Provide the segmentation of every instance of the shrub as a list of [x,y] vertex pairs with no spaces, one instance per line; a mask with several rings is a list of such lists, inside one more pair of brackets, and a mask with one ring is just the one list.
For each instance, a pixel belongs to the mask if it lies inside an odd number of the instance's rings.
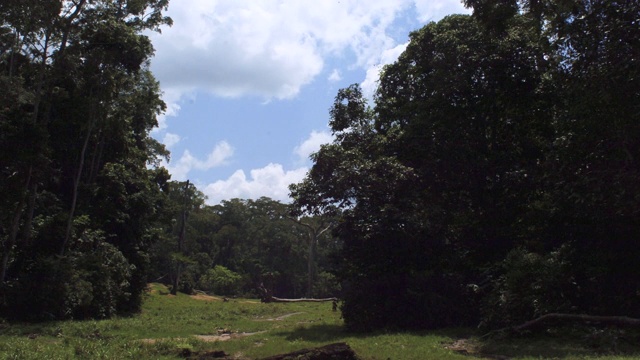
[[82,319],[87,318],[105,318],[115,315],[120,304],[127,302],[130,298],[129,283],[132,267],[120,251],[114,246],[104,241],[100,232],[86,230],[79,238],[75,239],[67,254],[63,256],[56,255],[42,256],[25,266],[22,273],[9,285],[5,310],[7,317],[24,320],[48,320],[68,318]]
[[500,265],[501,275],[494,281],[492,291],[488,294],[483,310],[484,319],[482,325],[492,328],[515,325],[548,313],[570,311],[573,295],[575,297],[576,291],[567,255],[568,249],[564,247],[558,250],[542,255],[519,248],[512,250]]
[[221,265],[217,265],[212,269],[208,270],[206,274],[200,278],[200,287],[205,290],[212,291],[216,294],[223,295],[235,295],[242,284],[242,277],[240,274],[236,273]]
[[346,325],[350,330],[359,331],[371,331],[382,328],[389,329],[430,329],[469,324],[473,313],[472,298],[466,294],[466,289],[459,280],[452,276],[430,274],[425,272],[420,274],[393,274],[371,278],[364,278],[351,285],[344,284],[344,299],[342,307],[342,312]]

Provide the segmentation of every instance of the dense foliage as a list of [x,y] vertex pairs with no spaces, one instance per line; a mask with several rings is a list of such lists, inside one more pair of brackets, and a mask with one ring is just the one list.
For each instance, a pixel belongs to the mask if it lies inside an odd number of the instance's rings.
[[357,84],[339,91],[330,113],[334,141],[313,154],[314,165],[303,182],[291,186],[294,207],[269,199],[224,201],[217,206],[205,206],[205,197],[192,183],[173,181],[158,161],[169,153],[149,135],[165,105],[147,63],[154,52],[146,33],[172,21],[162,16],[168,0],[4,0],[0,6],[0,316],[23,319],[106,317],[139,309],[148,279],[166,282],[174,292],[201,289],[223,295],[258,295],[258,288],[278,297],[321,297],[341,295],[344,320],[351,329],[398,328],[429,328],[480,323],[490,327],[510,325],[552,312],[640,316],[640,88],[640,6],[637,1],[465,0],[474,11],[473,16],[453,15],[412,33],[408,47],[396,62],[384,68],[371,108]]
[[639,75],[640,5],[635,1],[470,1],[465,2],[475,10],[473,16],[451,16],[412,33],[408,47],[396,62],[384,68],[371,109],[357,85],[339,91],[332,109],[330,125],[336,140],[313,155],[314,165],[304,182],[291,187],[296,206],[303,212],[314,214],[333,213],[336,208],[343,211],[335,234],[345,243],[338,275],[344,286],[343,316],[350,329],[369,330],[379,327],[426,328],[479,323],[493,327],[518,323],[550,312],[563,312],[639,316],[640,270],[640,223],[637,216],[640,210],[640,86]]
[[142,33],[171,22],[160,13],[167,7],[167,0],[88,0],[63,1],[7,0],[0,3],[0,170],[0,238],[2,259],[0,266],[0,311],[7,317],[22,318],[105,317],[120,312],[139,309],[146,282],[149,244],[157,219],[157,205],[161,196],[161,186],[169,178],[165,169],[151,170],[146,167],[166,155],[165,149],[148,135],[156,124],[156,116],[166,107],[160,98],[159,86],[148,69],[148,61],[153,53],[151,41]]
[[[308,227],[318,229],[324,223],[320,217],[291,218],[289,205],[264,197],[257,200],[233,199],[214,206],[204,205],[204,195],[191,185],[185,198],[185,182],[168,182],[168,192],[164,224],[166,224],[151,252],[152,270],[152,279],[173,285],[174,290],[190,293],[197,289],[223,295],[260,296],[258,289],[263,287],[276,297],[289,297],[336,296],[337,286],[327,271],[332,265],[328,258],[330,254],[339,250],[339,245],[326,231],[313,237]],[[185,220],[183,240],[180,245],[180,233]],[[182,217],[186,206],[188,216]]]
[[280,296],[298,296],[335,291],[326,273],[315,271],[326,257],[328,237],[311,236],[302,223],[317,221],[311,218],[289,218],[288,206],[265,198],[255,201],[232,200],[214,207],[204,205],[204,195],[188,182],[171,181],[166,169],[159,166],[161,158],[168,157],[168,151],[148,134],[157,124],[156,116],[165,109],[158,85],[148,67],[154,49],[145,33],[172,22],[161,14],[168,5],[168,0],[76,0],[66,1],[10,0],[0,3],[0,183],[0,316],[23,319],[36,319],[104,317],[139,309],[149,276],[164,279],[176,291],[190,292],[197,287],[225,294],[252,294],[261,283]]

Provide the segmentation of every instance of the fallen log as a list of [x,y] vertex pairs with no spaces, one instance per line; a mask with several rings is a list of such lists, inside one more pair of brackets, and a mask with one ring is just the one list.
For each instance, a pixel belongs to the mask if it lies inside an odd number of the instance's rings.
[[336,301],[339,299],[335,298],[322,298],[318,299],[312,298],[302,298],[294,299],[280,298],[273,296],[271,298],[271,302],[323,302]]
[[299,359],[312,360],[323,360],[327,359],[344,360],[359,360],[359,358],[353,350],[347,344],[342,342],[343,343],[335,343],[316,348],[304,349],[284,354],[276,355],[261,359],[264,360],[295,360]]
[[532,320],[528,321],[520,325],[513,327],[513,330],[517,331],[521,331],[536,327],[550,321],[559,320],[570,322],[597,323],[606,325],[627,326],[640,326],[640,319],[623,316],[605,316],[583,315],[575,314],[551,313]]
[[515,332],[517,333],[533,329],[547,323],[555,321],[570,322],[595,323],[596,324],[616,326],[636,327],[640,326],[640,319],[623,316],[602,316],[579,314],[550,313],[516,326],[507,327],[491,331],[483,336],[481,337],[488,337],[499,333],[503,334],[511,332]]

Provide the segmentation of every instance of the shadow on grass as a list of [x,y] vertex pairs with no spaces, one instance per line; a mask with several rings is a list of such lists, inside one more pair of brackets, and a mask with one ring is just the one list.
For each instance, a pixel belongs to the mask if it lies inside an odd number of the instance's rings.
[[373,338],[385,335],[398,335],[407,334],[419,337],[433,335],[447,337],[454,339],[470,337],[474,334],[473,330],[462,328],[455,328],[427,331],[388,331],[382,330],[367,332],[353,332],[346,330],[344,326],[332,324],[318,324],[314,325],[302,325],[297,327],[292,330],[281,330],[275,334],[283,337],[289,341],[301,340],[312,342],[328,342],[344,340],[346,338],[355,338],[362,339]]
[[353,333],[345,330],[344,326],[332,324],[318,324],[316,325],[309,325],[299,326],[291,330],[284,330],[274,333],[279,336],[283,336],[288,341],[302,340],[304,341],[321,343],[338,341],[348,337],[364,338],[377,335],[373,333]]
[[634,358],[640,358],[640,332],[636,331],[611,334],[607,332],[585,333],[578,333],[569,331],[566,333],[558,332],[554,334],[544,334],[519,337],[513,336],[500,339],[490,339],[477,343],[479,352],[491,356],[498,355],[513,358],[533,357],[542,358],[558,358],[596,356],[622,356]]
[[451,341],[441,342],[442,346],[459,353],[470,355],[474,358],[559,358],[606,357],[618,358],[619,357],[640,358],[640,331],[633,331],[611,334],[606,333],[588,334],[571,332],[563,333],[536,335],[479,340],[474,329],[455,328],[427,331],[403,332],[392,332],[376,331],[368,333],[360,333],[348,332],[342,325],[326,324],[300,326],[290,330],[281,330],[275,334],[283,337],[289,341],[305,341],[313,343],[325,343],[342,341],[346,338],[355,338],[362,339],[373,338],[383,335],[395,335],[406,334],[414,335],[419,337],[433,335],[451,339]]

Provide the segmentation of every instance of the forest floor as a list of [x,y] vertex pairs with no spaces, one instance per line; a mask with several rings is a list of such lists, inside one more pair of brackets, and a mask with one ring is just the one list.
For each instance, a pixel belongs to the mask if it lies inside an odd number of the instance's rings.
[[366,334],[354,334],[345,331],[339,312],[332,311],[332,303],[274,303],[264,304],[252,299],[224,299],[220,297],[201,294],[190,296],[182,294],[173,297],[163,285],[153,284],[144,303],[142,312],[135,316],[97,321],[64,321],[32,324],[0,322],[0,359],[205,359],[220,358],[244,360],[257,359],[307,348],[314,348],[337,342],[346,342],[362,360],[490,359],[640,359],[640,334],[615,329],[553,330],[532,337],[480,339],[473,329],[452,329],[424,332],[374,332]]

